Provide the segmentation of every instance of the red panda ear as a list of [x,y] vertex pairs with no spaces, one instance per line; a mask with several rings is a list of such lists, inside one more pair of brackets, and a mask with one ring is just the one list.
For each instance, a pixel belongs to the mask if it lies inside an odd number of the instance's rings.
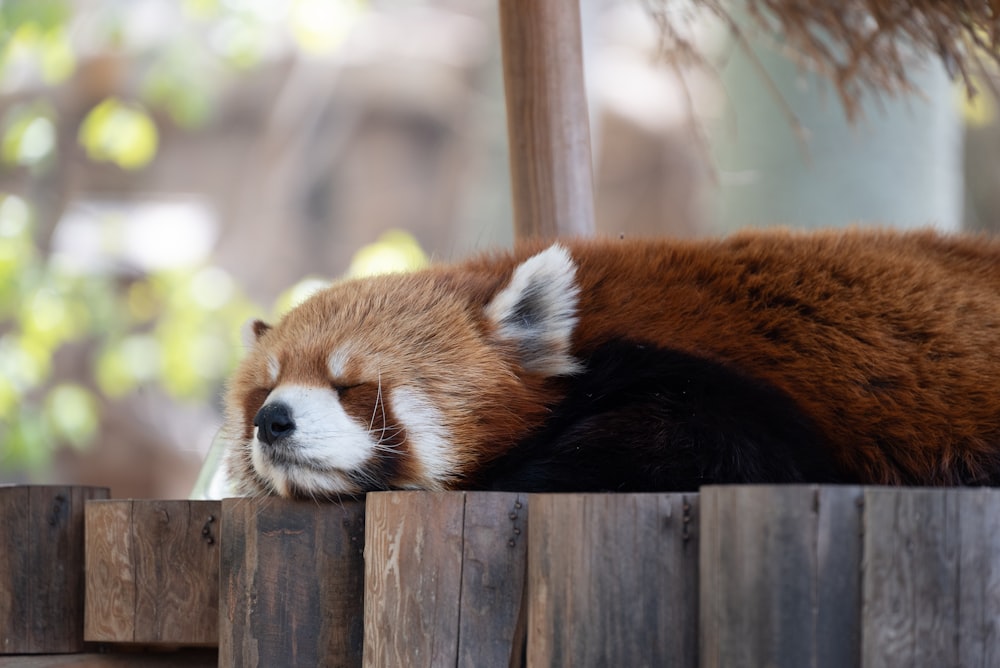
[[242,329],[242,338],[246,348],[253,348],[256,343],[264,333],[271,329],[271,326],[260,320],[254,319],[246,322]]
[[575,280],[576,266],[568,251],[557,243],[521,263],[514,271],[509,283],[495,295],[485,310],[486,317],[494,323],[498,337],[504,342],[513,343],[519,354],[519,362],[525,370],[546,376],[567,375],[577,372],[579,365],[570,353],[571,338],[577,321],[578,287]]
[[255,338],[258,339],[267,331],[271,329],[271,326],[264,322],[260,320],[254,320],[251,325]]

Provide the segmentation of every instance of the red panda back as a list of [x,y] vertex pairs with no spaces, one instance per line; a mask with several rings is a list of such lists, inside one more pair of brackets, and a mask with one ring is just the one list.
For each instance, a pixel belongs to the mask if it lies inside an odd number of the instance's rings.
[[838,461],[870,483],[952,484],[981,477],[999,461],[1000,429],[1000,245],[996,241],[922,233],[856,231],[803,234],[784,232],[747,233],[720,241],[682,243],[620,242],[583,242],[572,245],[580,287],[580,322],[574,337],[574,352],[580,354],[609,339],[626,337],[720,361],[770,383],[790,395],[830,437]]

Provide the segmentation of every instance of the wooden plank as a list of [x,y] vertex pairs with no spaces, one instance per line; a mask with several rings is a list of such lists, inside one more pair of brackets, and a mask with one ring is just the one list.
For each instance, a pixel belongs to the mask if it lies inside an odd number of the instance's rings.
[[386,492],[369,494],[366,525],[365,666],[517,666],[523,658],[524,634],[523,606],[526,564],[527,496],[502,492]]
[[459,606],[462,584],[463,526],[466,497],[464,493],[385,492],[368,494],[365,546],[364,666],[456,666],[459,641]]
[[465,493],[458,661],[458,666],[516,666],[522,663],[526,637],[526,590],[528,511],[528,495],[498,492]]
[[117,642],[131,642],[134,637],[135,584],[133,535],[131,529],[132,501],[115,500],[108,502],[94,501],[86,505],[86,546],[85,551],[86,573],[86,602],[84,635],[87,639]]
[[863,493],[861,488],[820,486],[818,491],[817,550],[816,592],[817,596],[815,650],[817,668],[834,668],[847,665],[857,665],[860,656],[861,640],[861,628],[860,619],[862,602],[861,565],[863,558]]
[[954,644],[957,612],[953,597],[957,590],[958,556],[956,541],[960,535],[958,504],[942,490],[885,490],[866,490],[865,569],[863,595],[863,666],[918,665],[936,666],[953,665],[947,646]]
[[528,552],[528,627],[527,664],[534,666],[675,666],[690,667],[697,666],[698,494],[624,494],[620,495],[576,494],[572,495],[532,495]]
[[221,503],[217,501],[134,501],[132,514],[135,578],[135,642],[147,644],[218,645],[219,548]]
[[156,652],[134,650],[103,653],[88,653],[53,655],[26,655],[7,657],[0,657],[0,668],[215,668],[218,664],[218,652],[214,649],[188,649],[184,650]]
[[223,499],[219,665],[230,666],[360,666],[363,641],[364,547],[364,501],[344,501],[334,504],[320,504],[271,498],[255,499]]
[[89,641],[196,646],[215,646],[218,641],[219,522],[221,506],[219,501],[110,500],[90,502],[87,507],[87,606],[85,618],[85,637]]
[[959,563],[960,572],[958,596],[959,616],[956,665],[985,668],[1000,665],[1000,490],[992,489],[966,490],[959,497],[959,509],[961,541],[962,548]]
[[594,199],[588,109],[583,72],[579,0],[500,0],[499,5],[501,38],[516,237],[522,239],[533,237],[549,238],[562,235],[592,235],[594,231]]
[[0,654],[76,652],[83,650],[84,592],[84,504],[87,499],[108,497],[107,488],[61,486],[0,486],[0,589]]
[[867,666],[991,666],[998,665],[1000,643],[997,631],[1000,609],[1000,490],[920,489],[870,489],[865,491],[865,563],[863,591],[862,665]]
[[845,666],[858,664],[860,636],[861,489],[848,487],[782,486],[730,486],[701,488],[701,518],[699,622],[700,665],[704,667],[727,666]]

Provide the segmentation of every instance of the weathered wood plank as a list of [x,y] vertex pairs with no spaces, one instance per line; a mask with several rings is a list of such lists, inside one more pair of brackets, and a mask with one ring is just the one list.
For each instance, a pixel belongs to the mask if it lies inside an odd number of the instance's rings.
[[464,493],[387,492],[368,495],[367,504],[365,570],[365,621],[364,666],[455,666],[457,660],[462,569],[464,508],[466,498]]
[[583,72],[579,1],[575,0],[500,0],[499,7],[515,230],[516,238],[593,235],[594,229],[594,210],[592,164],[587,100]]
[[464,520],[458,666],[517,666],[522,663],[526,637],[526,590],[528,511],[528,495],[477,492],[466,493]]
[[818,494],[816,591],[817,595],[815,651],[818,668],[836,668],[842,665],[856,665],[860,656],[861,640],[861,625],[860,620],[862,601],[861,564],[863,560],[863,496],[861,488],[820,486]]
[[196,646],[215,646],[218,641],[219,522],[221,507],[218,501],[111,500],[90,502],[87,506],[87,603],[85,619],[85,637],[89,641]]
[[73,654],[0,657],[0,668],[215,668],[218,664],[218,652],[214,649],[188,649],[168,652],[154,652],[134,650],[104,653],[85,653]]
[[849,487],[784,486],[728,486],[701,488],[701,509],[699,647],[701,666],[789,666],[846,666],[859,664],[860,638],[861,489]]
[[997,632],[1000,612],[1000,490],[939,489],[874,489],[865,490],[865,564],[863,594],[862,660],[863,666],[996,666],[1000,657],[1000,637]]
[[369,494],[366,527],[365,666],[516,666],[522,661],[524,638],[522,614],[526,564],[527,500],[524,495],[496,492],[388,492]]
[[529,591],[527,663],[532,666],[697,666],[698,494],[641,494],[609,495],[587,494],[583,495],[530,495],[531,517],[529,532],[528,587]]
[[135,561],[135,642],[147,644],[218,645],[219,548],[221,503],[217,501],[136,501],[133,505],[133,538]]
[[223,499],[219,665],[229,666],[360,666],[363,642],[364,548],[364,501],[345,501],[335,504],[319,504],[270,498],[255,499]]
[[86,581],[85,637],[89,639],[123,642],[132,642],[135,632],[135,584],[133,535],[131,528],[131,501],[116,500],[111,502],[92,502],[86,505],[86,547],[85,551]]
[[107,498],[107,488],[60,486],[0,486],[0,579],[0,653],[43,653],[76,652],[83,650],[84,590],[84,504],[87,499]]
[[959,564],[960,572],[958,598],[959,607],[958,652],[956,666],[986,668],[1000,665],[1000,490],[992,489],[966,490],[961,496],[959,512],[962,549]]

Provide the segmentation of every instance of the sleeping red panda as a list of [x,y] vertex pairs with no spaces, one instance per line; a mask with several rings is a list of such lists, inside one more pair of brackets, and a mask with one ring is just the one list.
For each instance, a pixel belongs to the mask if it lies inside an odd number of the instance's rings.
[[989,239],[878,231],[800,233],[769,231],[696,242],[583,240],[522,246],[514,251],[416,272],[342,282],[313,295],[274,326],[254,322],[254,344],[230,381],[227,394],[228,471],[239,493],[328,498],[383,489],[502,489],[516,491],[687,491],[708,483],[845,482],[869,484],[951,485],[1000,483],[1000,243]]

